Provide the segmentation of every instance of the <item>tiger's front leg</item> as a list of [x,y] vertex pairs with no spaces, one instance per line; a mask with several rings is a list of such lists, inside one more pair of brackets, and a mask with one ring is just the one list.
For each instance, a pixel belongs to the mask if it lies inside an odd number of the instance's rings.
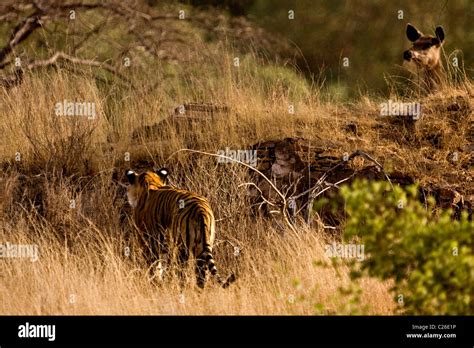
[[145,255],[146,263],[148,267],[147,271],[148,277],[151,281],[156,282],[163,282],[165,279],[167,274],[166,269],[169,263],[169,246],[167,240],[165,236],[165,230],[159,227],[158,232],[151,234],[147,234],[147,237],[144,241],[144,251]]

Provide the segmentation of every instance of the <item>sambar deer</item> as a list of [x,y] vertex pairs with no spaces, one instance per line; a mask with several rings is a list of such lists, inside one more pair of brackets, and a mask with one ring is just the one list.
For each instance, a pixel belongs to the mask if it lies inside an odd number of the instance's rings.
[[404,60],[415,63],[419,78],[419,84],[422,90],[429,93],[435,90],[440,84],[444,75],[444,71],[441,61],[441,48],[444,42],[445,36],[444,30],[441,26],[437,26],[435,30],[435,36],[425,35],[411,24],[407,24],[406,33],[407,38],[413,43],[412,47],[405,51],[403,55]]

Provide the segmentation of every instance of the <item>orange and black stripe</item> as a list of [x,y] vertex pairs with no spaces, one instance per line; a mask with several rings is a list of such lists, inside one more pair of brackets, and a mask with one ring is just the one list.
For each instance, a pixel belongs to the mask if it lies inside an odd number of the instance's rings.
[[[203,289],[205,283],[206,267],[222,286],[226,287],[235,280],[234,274],[224,281],[219,275],[212,252],[212,248],[215,238],[215,218],[209,203],[206,199],[194,193],[167,185],[168,170],[164,168],[154,172],[147,172],[138,174],[130,170],[126,173],[129,183],[127,193],[129,201],[134,209],[134,221],[140,229],[165,245],[167,251],[176,250],[178,255],[178,262],[181,264],[187,261],[191,254],[196,260],[196,269],[197,285]],[[164,250],[158,250],[159,254]]]

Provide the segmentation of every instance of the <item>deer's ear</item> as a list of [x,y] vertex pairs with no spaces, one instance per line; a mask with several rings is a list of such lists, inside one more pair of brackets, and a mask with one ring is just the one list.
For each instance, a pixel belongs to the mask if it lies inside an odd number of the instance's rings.
[[413,42],[419,39],[422,35],[422,33],[416,28],[412,25],[411,24],[407,24],[406,33],[408,39]]
[[445,38],[445,35],[443,27],[439,26],[437,26],[435,30],[435,31],[436,36],[439,40],[441,44],[444,40]]

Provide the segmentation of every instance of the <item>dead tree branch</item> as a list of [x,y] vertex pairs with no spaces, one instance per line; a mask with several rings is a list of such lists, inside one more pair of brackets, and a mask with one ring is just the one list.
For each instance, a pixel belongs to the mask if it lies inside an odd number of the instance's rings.
[[57,52],[52,56],[45,60],[37,60],[29,63],[27,66],[28,69],[32,70],[39,67],[42,67],[56,64],[58,60],[63,60],[68,61],[74,64],[78,64],[101,68],[117,76],[126,82],[132,85],[131,81],[114,67],[108,64],[103,62],[99,62],[94,60],[82,59],[69,55],[63,52]]
[[36,13],[23,20],[19,25],[17,25],[14,29],[6,45],[2,48],[0,50],[0,69],[3,68],[2,64],[7,56],[11,53],[16,46],[27,38],[33,33],[36,28],[40,27],[40,14]]
[[[348,177],[341,180],[334,184],[327,183],[326,180],[331,173],[343,166],[349,161],[359,156],[364,158],[373,163],[381,170],[393,190],[393,186],[391,181],[389,177],[384,170],[382,165],[375,159],[368,154],[362,151],[357,150],[345,159],[339,162],[324,173],[318,180],[315,185],[301,193],[297,195],[289,198],[295,200],[303,196],[308,195],[308,199],[306,203],[301,207],[299,211],[300,211],[306,207],[310,209],[315,198],[316,198],[326,191],[334,187],[338,188],[338,185],[350,179],[355,176],[358,172],[355,172]],[[309,220],[309,212],[307,213],[308,218]],[[325,189],[322,185],[326,185]]]
[[[83,50],[84,43],[89,41],[93,35],[97,35],[115,18],[120,21],[126,21],[137,42],[130,44],[125,48],[125,52],[137,47],[143,48],[159,60],[177,61],[183,59],[182,55],[174,54],[176,44],[186,45],[186,41],[179,37],[186,34],[169,25],[169,21],[194,21],[207,30],[212,31],[215,25],[205,16],[194,14],[183,19],[176,13],[157,13],[148,7],[141,8],[138,3],[108,0],[87,2],[83,1],[63,1],[20,0],[0,4],[0,21],[10,23],[19,23],[14,26],[8,39],[0,48],[0,70],[6,70],[15,60],[15,50],[39,28],[42,28],[47,36],[47,23],[54,23],[58,20],[70,20],[71,11],[80,11],[85,12],[97,10],[105,16],[106,20],[97,26],[82,33],[72,33],[80,37],[78,43],[73,45],[71,50],[65,48],[50,52],[50,58],[36,57],[27,64],[29,70],[55,64],[62,60],[77,64],[96,67],[108,71],[130,85],[131,81],[116,68],[104,62],[84,58],[77,55],[78,51]],[[20,84],[23,80],[23,68],[13,67],[13,72],[0,77],[0,86],[9,87]],[[142,34],[145,27],[161,34]],[[161,47],[168,43],[169,49]],[[170,33],[178,34],[170,37]],[[157,23],[163,22],[162,27]],[[65,35],[70,34],[67,30]]]
[[296,229],[290,221],[288,217],[287,210],[288,205],[286,197],[278,189],[271,180],[266,177],[262,172],[255,168],[247,164],[233,158],[222,155],[215,154],[197,150],[187,149],[180,149],[170,155],[166,161],[167,161],[172,157],[178,153],[183,152],[187,152],[196,153],[213,157],[222,158],[241,165],[253,171],[262,177],[275,191],[280,198],[282,202],[278,205],[279,207],[279,211],[282,216],[284,221],[287,226],[292,232],[297,233]]

